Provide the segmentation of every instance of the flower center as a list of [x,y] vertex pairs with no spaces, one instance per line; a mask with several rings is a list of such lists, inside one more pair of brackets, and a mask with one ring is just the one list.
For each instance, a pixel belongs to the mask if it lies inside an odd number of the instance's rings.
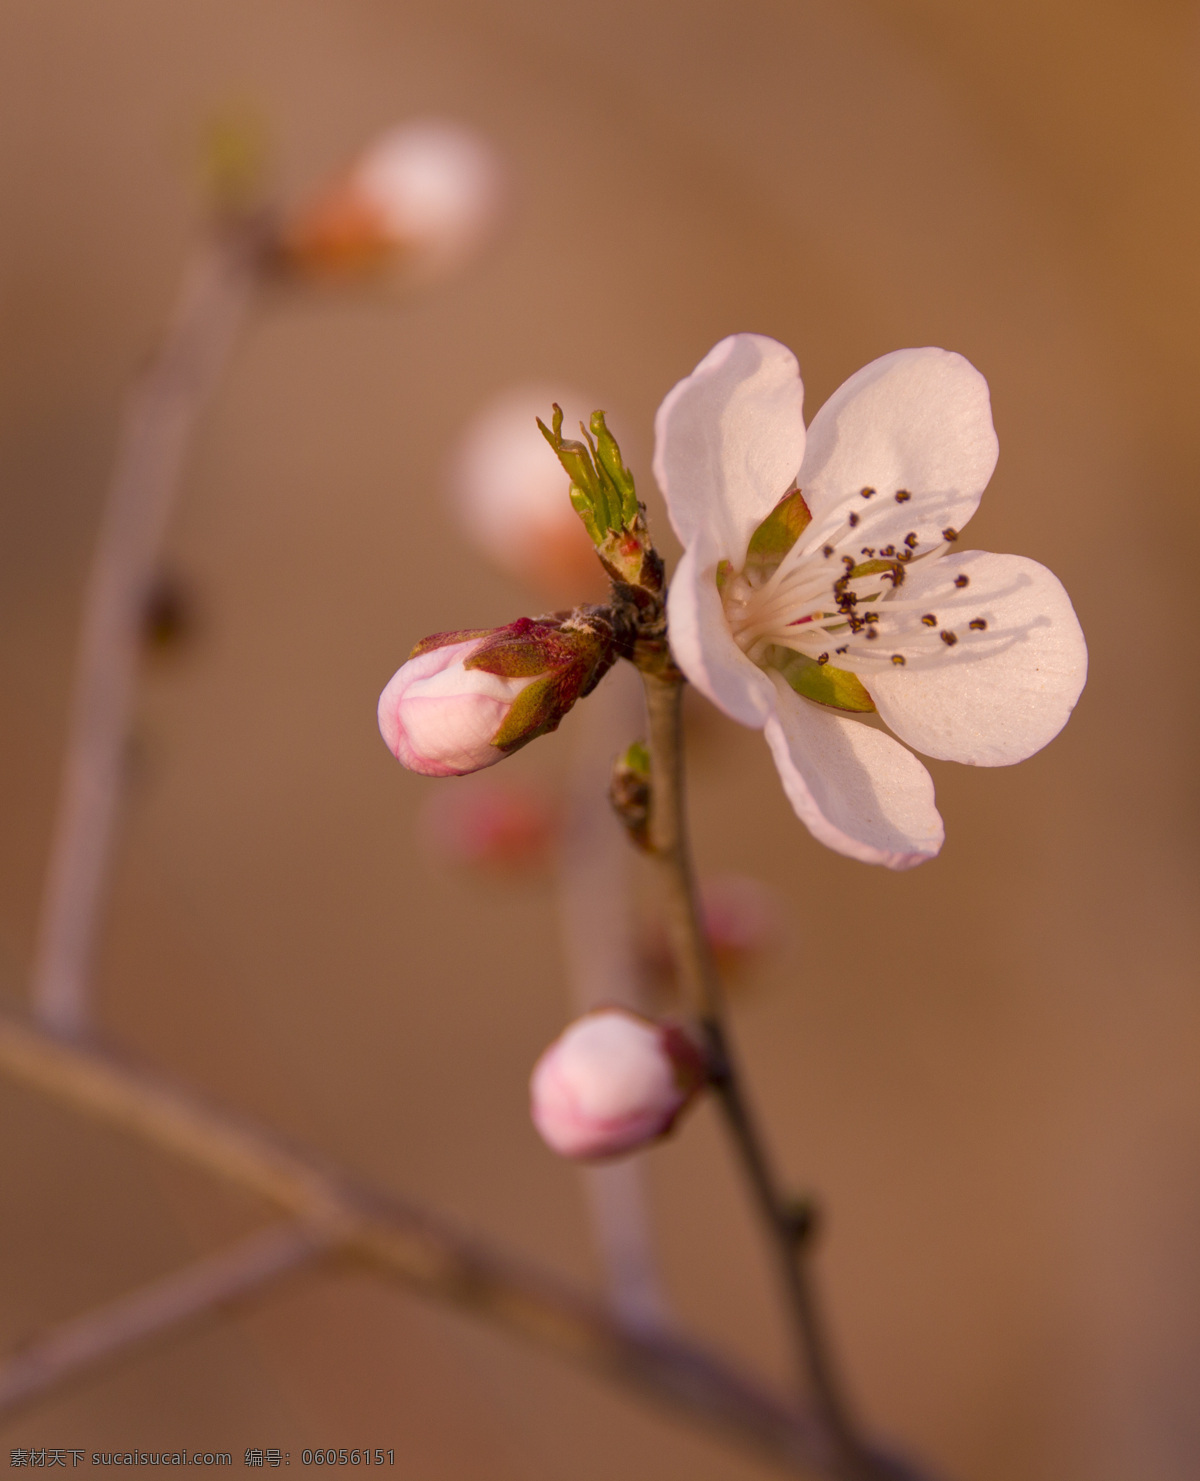
[[957,530],[946,528],[937,547],[922,553],[915,531],[906,535],[901,544],[861,545],[860,516],[852,512],[837,531],[826,531],[818,543],[809,533],[772,570],[750,565],[735,574],[726,569],[718,577],[725,614],[734,640],[751,661],[766,669],[786,666],[789,652],[866,677],[886,667],[929,666],[942,660],[962,642],[977,644],[989,630],[988,618],[981,612],[969,575],[954,562],[944,568],[944,582],[923,580],[920,599],[905,596],[906,572],[918,561],[928,574],[957,537]]

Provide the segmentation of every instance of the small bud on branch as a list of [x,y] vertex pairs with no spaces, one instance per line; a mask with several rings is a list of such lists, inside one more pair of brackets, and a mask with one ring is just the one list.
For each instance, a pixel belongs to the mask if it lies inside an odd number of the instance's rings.
[[617,816],[638,848],[644,851],[650,850],[649,821],[651,798],[651,764],[649,751],[642,741],[633,744],[615,761],[609,787],[609,797]]
[[539,1059],[531,1079],[531,1115],[539,1132],[550,1148],[563,1156],[583,1160],[613,1157],[645,1146],[668,1134],[683,1110],[706,1083],[704,1056],[688,1035],[676,1025],[656,1022],[615,1006],[590,1013],[572,1023]]
[[381,694],[378,710],[379,730],[395,757],[409,769],[430,776],[464,775],[491,765],[557,726],[577,700],[591,691],[629,642],[622,642],[614,616],[608,609],[589,607],[548,617],[522,618],[501,628],[440,632],[421,640]]

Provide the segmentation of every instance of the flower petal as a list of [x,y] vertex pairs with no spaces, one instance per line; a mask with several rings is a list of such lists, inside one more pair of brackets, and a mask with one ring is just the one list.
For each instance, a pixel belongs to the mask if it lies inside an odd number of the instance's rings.
[[[799,483],[814,520],[801,540],[805,552],[832,542],[839,552],[858,556],[863,547],[902,546],[910,535],[909,548],[923,554],[943,541],[943,530],[960,531],[975,511],[999,455],[986,380],[960,355],[936,348],[899,350],[872,362],[846,381],[822,407],[811,425]],[[845,528],[849,516],[856,527]]]
[[910,868],[938,854],[944,840],[944,826],[935,806],[933,780],[917,757],[879,730],[803,700],[777,679],[777,709],[763,728],[786,793],[799,817],[819,841],[849,857],[899,870]]
[[[891,669],[865,681],[881,717],[902,739],[929,756],[993,767],[1021,761],[1046,745],[1065,724],[1086,680],[1088,650],[1066,589],[1046,567],[1024,557],[968,551],[908,567],[901,597],[927,601],[939,624],[959,641],[927,660]],[[987,622],[985,631],[971,630],[971,620]],[[960,588],[954,582],[964,575],[970,583]]]
[[705,531],[714,538],[719,555],[741,568],[750,536],[792,484],[804,456],[803,389],[795,356],[776,340],[753,334],[737,334],[724,339],[666,396],[656,416],[655,476],[666,500],[674,529],[686,547]]
[[774,705],[772,684],[764,672],[750,661],[733,640],[716,582],[717,555],[711,538],[703,535],[690,548],[679,563],[668,593],[668,633],[672,655],[689,680],[728,716],[747,726],[761,728]]

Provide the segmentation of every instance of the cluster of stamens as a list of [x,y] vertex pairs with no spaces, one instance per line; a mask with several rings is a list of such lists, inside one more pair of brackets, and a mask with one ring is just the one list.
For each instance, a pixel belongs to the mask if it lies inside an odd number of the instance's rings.
[[[869,538],[871,526],[887,522],[885,499],[861,512],[849,510],[838,527],[825,530],[815,539],[807,531],[773,571],[749,569],[723,580],[722,597],[733,638],[752,661],[765,665],[771,647],[778,646],[862,675],[878,672],[881,664],[933,663],[967,636],[986,632],[987,620],[975,612],[962,622],[970,576],[962,572],[947,580],[945,596],[932,601],[928,591],[919,602],[902,596],[907,569],[913,562],[936,561],[959,536],[954,526],[943,527],[940,540],[924,549],[916,530],[907,532],[900,543],[864,544],[852,553],[843,553],[853,531],[858,539]],[[895,503],[904,504],[914,496],[904,488],[894,492]],[[858,491],[865,502],[877,497],[874,487]],[[833,575],[829,567],[838,555],[841,574]]]

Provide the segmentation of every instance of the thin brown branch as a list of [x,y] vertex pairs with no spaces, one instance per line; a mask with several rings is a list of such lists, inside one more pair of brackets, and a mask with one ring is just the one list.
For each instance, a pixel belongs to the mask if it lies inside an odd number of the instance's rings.
[[203,1102],[192,1094],[103,1050],[88,1048],[0,1014],[0,1074],[70,1105],[91,1119],[116,1127],[258,1194],[300,1220],[329,1243],[424,1294],[464,1308],[691,1418],[721,1428],[796,1474],[832,1475],[821,1424],[807,1411],[784,1400],[697,1345],[621,1322],[589,1297],[445,1225],[422,1210],[353,1179],[311,1153],[290,1146],[277,1135]]
[[866,1481],[895,1474],[894,1463],[872,1453],[857,1431],[837,1376],[819,1310],[811,1266],[811,1217],[796,1208],[782,1193],[748,1103],[732,1053],[718,972],[703,928],[688,839],[681,709],[682,676],[643,671],[649,721],[651,761],[651,808],[649,830],[651,853],[659,864],[663,888],[665,920],[684,999],[700,1021],[708,1040],[713,1087],[767,1232],[789,1308],[800,1367],[819,1422],[825,1453],[822,1470],[847,1481]]
[[59,1031],[80,1033],[88,1020],[88,983],[123,784],[125,755],[146,602],[187,451],[197,423],[217,387],[264,260],[264,232],[261,223],[238,220],[217,230],[185,274],[176,310],[161,343],[129,395],[84,602],[59,805],[52,840],[33,977],[33,1005],[38,1020]]
[[28,1343],[0,1367],[0,1413],[8,1413],[28,1405],[47,1392],[165,1332],[246,1299],[278,1279],[314,1261],[330,1247],[328,1235],[301,1222],[290,1222],[259,1231],[228,1249],[202,1259],[81,1316],[58,1325]]

